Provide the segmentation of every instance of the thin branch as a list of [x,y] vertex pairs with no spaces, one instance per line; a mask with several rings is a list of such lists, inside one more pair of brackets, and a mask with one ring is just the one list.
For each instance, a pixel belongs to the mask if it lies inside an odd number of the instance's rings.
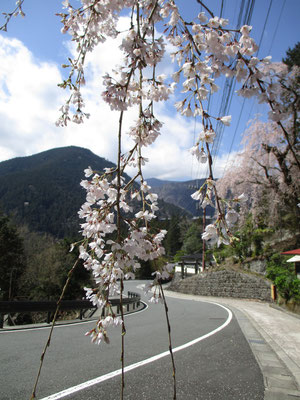
[[51,327],[48,338],[40,359],[40,364],[37,375],[33,390],[31,395],[30,400],[36,399],[36,391],[40,376],[45,356],[47,350],[50,345],[53,332],[56,321],[60,307],[61,302],[65,294],[65,292],[67,288],[73,273],[79,261],[79,258],[78,258],[71,269],[68,273],[68,277],[66,281],[59,299],[57,303],[57,305],[55,313],[53,318]]
[[25,14],[22,9],[22,6],[25,0],[20,0],[15,4],[17,4],[15,8],[12,12],[8,13],[2,13],[4,16],[6,20],[4,24],[0,27],[0,31],[3,30],[1,31],[7,32],[7,26],[13,16],[21,15],[23,18],[25,15]]
[[210,17],[214,18],[214,14],[213,13],[201,0],[195,0],[212,16]]
[[[122,127],[124,111],[121,111],[119,121],[118,144],[118,157],[117,180],[117,198],[116,202],[117,214],[117,236],[118,234],[117,240],[120,245],[121,241],[121,212],[120,208],[121,188],[121,149]],[[121,371],[122,369],[121,378],[121,400],[123,400],[124,396],[125,379],[124,372],[124,367],[125,363],[124,359],[125,347],[125,341],[124,337],[126,333],[125,322],[124,324],[123,303],[123,292],[124,288],[123,283],[123,278],[121,278],[120,287],[120,304],[122,323],[121,346]],[[128,87],[131,76],[130,74],[127,86]],[[126,92],[127,95],[127,89]]]
[[169,319],[168,308],[164,293],[161,282],[161,280],[158,280],[159,285],[162,297],[165,310],[166,319],[168,332],[169,344],[169,350],[171,358],[172,366],[173,387],[173,400],[176,400],[176,370],[174,357],[172,347],[171,331],[171,327]]
[[126,329],[124,321],[123,299],[124,286],[124,282],[122,277],[121,279],[120,286],[120,306],[122,323],[121,344],[121,367],[122,371],[121,378],[121,394],[120,396],[121,400],[123,400],[124,396],[125,380],[125,375],[124,371],[125,365],[125,359],[124,355],[125,351],[125,339]]
[[[276,123],[280,128],[281,129],[286,140],[289,148],[294,158],[299,170],[300,170],[300,161],[297,156],[292,145],[290,141],[289,135],[287,131],[283,125],[281,121],[276,121]],[[248,68],[251,75],[255,74],[254,73],[251,67],[248,66],[249,62],[244,58],[240,52],[239,51],[238,56],[238,57],[242,59],[245,63],[245,64]],[[264,89],[263,83],[260,79],[256,78],[256,81],[258,85],[261,92],[261,93],[265,94],[266,92],[265,87]],[[274,108],[273,101],[267,96],[268,103],[272,111],[274,111]]]

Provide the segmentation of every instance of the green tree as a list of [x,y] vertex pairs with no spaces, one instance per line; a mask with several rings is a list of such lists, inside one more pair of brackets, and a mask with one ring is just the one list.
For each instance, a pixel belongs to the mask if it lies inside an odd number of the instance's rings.
[[167,255],[172,256],[174,256],[179,249],[180,251],[181,245],[182,247],[181,235],[181,231],[180,227],[181,217],[177,215],[172,215],[171,219],[169,224],[168,231],[165,241],[165,246]]
[[[67,277],[68,273],[74,264],[78,256],[78,249],[75,249],[70,253],[71,240],[67,239],[59,241],[47,234],[39,234],[35,232],[30,232],[26,227],[22,227],[21,231],[24,238],[24,244],[27,263],[27,267],[22,277],[20,285],[22,295],[27,298],[33,300],[57,300],[61,292]],[[80,260],[72,275],[71,279],[65,294],[64,299],[81,299],[84,295],[83,287],[90,285],[90,272],[86,270]]]
[[234,235],[240,240],[235,243],[235,247],[232,249],[234,254],[238,256],[241,261],[246,257],[262,255],[264,251],[263,246],[264,239],[274,230],[267,228],[263,219],[256,218],[258,219],[255,223],[251,213],[249,213],[243,225],[239,231]]
[[214,247],[213,253],[218,263],[229,257],[234,257],[236,261],[243,262],[248,257],[255,257],[263,255],[266,256],[267,249],[264,243],[265,239],[272,234],[274,230],[266,226],[263,215],[257,217],[255,222],[252,214],[248,213],[247,217],[244,219],[243,224],[240,229],[234,232],[234,236],[239,240],[234,241],[234,246],[227,246],[223,245]]
[[5,301],[15,298],[19,293],[19,288],[20,278],[24,271],[25,267],[25,260],[23,244],[22,240],[18,234],[17,229],[11,223],[8,217],[1,213],[0,216],[0,299]]
[[286,259],[278,253],[273,255],[267,263],[267,278],[271,279],[274,283],[281,297],[287,302],[292,299],[300,302],[300,281],[295,274],[294,265],[287,265]]
[[200,253],[202,250],[202,233],[203,231],[202,224],[200,224],[199,220],[197,220],[192,223],[185,234],[183,243],[182,250],[184,254],[191,254]]
[[289,68],[290,71],[294,65],[300,67],[300,42],[299,42],[291,49],[290,47],[286,52],[286,58],[282,58],[284,59],[282,60]]

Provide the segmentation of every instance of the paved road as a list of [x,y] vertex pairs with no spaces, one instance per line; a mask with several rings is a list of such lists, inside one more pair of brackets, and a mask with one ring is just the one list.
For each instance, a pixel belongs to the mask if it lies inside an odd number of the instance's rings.
[[[175,355],[177,374],[177,398],[188,400],[250,400],[262,400],[264,396],[263,377],[251,350],[235,318],[228,309],[216,304],[204,302],[194,302],[182,299],[168,298],[168,303],[172,328],[173,348],[183,347]],[[89,339],[84,337],[84,333],[93,326],[93,322],[56,328],[51,346],[46,357],[37,394],[38,399],[97,399],[114,400],[119,398],[120,388],[120,375],[106,375],[120,369],[120,331],[115,328],[111,330],[111,344],[98,346],[90,344]],[[0,373],[0,400],[24,400],[29,398],[38,366],[40,355],[48,334],[48,328],[28,331],[0,332],[0,352],[1,356]],[[150,304],[146,311],[126,316],[126,365],[131,366],[155,356],[160,355],[168,349],[168,343],[163,306]],[[153,399],[172,399],[172,382],[170,360],[167,356],[137,367],[126,373],[125,400]],[[69,391],[66,397],[52,395],[73,387],[83,384],[80,391]],[[86,382],[101,377],[103,382],[86,387]],[[136,285],[142,282],[128,282],[128,289],[133,290]],[[191,341],[207,336],[191,346],[183,346]]]
[[263,374],[265,387],[264,400],[283,400],[300,399],[300,317],[285,311],[272,304],[243,299],[223,298],[201,296],[197,296],[173,292],[166,290],[164,295],[193,301],[202,301],[217,302],[230,308],[233,312],[257,360]]

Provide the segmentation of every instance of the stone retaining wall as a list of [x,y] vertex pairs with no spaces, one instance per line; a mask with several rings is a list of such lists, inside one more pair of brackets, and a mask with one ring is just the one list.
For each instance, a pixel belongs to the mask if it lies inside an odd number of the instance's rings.
[[180,279],[177,275],[170,285],[169,290],[190,294],[206,296],[231,297],[235,298],[256,299],[264,301],[271,301],[271,283],[268,281],[256,276],[239,272],[228,270],[221,270],[217,271],[211,271],[192,276],[185,279]]

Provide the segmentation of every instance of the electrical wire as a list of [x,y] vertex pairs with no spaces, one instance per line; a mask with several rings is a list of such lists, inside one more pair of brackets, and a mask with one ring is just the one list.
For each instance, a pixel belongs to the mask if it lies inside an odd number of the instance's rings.
[[[244,108],[245,102],[245,98],[244,98],[241,110],[240,111],[238,120],[234,134],[231,143],[230,148],[225,166],[223,170],[222,177],[223,177],[227,168],[229,160],[230,153],[231,153],[234,141],[236,137],[237,132],[241,118]],[[273,2],[273,0],[270,0],[270,1],[267,13],[262,31],[260,38],[259,44],[258,46],[259,48],[256,54],[256,56],[258,56],[266,27],[269,17]],[[254,104],[254,102],[252,102],[251,108],[248,116],[248,120],[249,120]],[[274,36],[278,27],[278,23],[277,21],[277,26],[275,32],[273,36],[273,40],[274,40]],[[282,12],[286,0],[285,0],[281,11]],[[253,12],[253,8],[252,11],[250,10],[252,12]]]
[[[230,78],[226,78],[224,86],[222,100],[218,115],[227,115],[229,111],[231,104],[236,81],[234,77]],[[244,0],[240,4],[240,10],[237,25],[237,30],[241,29],[240,28],[243,14],[244,14],[243,24],[249,24],[251,20],[255,4],[255,0],[248,0],[244,13],[245,2]],[[216,127],[216,138],[213,145],[212,150],[212,158],[214,162],[219,152],[221,142],[223,137],[224,130],[224,126],[219,120]],[[235,35],[235,39],[237,39],[237,32]]]
[[221,19],[222,17],[224,4],[224,0],[222,0],[221,5],[220,14]]
[[242,106],[240,111],[238,120],[236,126],[235,130],[231,143],[227,158],[227,160],[225,166],[223,170],[222,177],[222,179],[226,171],[229,161],[230,154],[232,150],[233,144],[235,140],[236,135],[239,127],[239,125],[243,111],[246,99],[244,97],[243,101]]
[[270,2],[267,14],[265,20],[263,28],[261,35],[260,40],[258,47],[258,52],[257,50],[256,56],[258,57],[259,52],[261,48],[261,45],[263,38],[265,30],[268,20],[270,12],[272,6],[273,0],[270,0]]
[[268,53],[269,55],[273,46],[274,42],[278,29],[283,12],[286,2],[286,0],[284,0],[283,5],[282,3],[282,7],[279,14],[279,18],[278,18],[276,26],[272,39],[271,43]]
[[[223,93],[220,106],[218,115],[227,115],[229,111],[231,105],[234,89],[237,81],[233,78],[226,78],[223,87]],[[248,0],[245,8],[245,0],[242,0],[240,6],[237,24],[236,25],[236,29],[239,30],[241,26],[250,23],[255,5],[255,0]],[[223,136],[225,126],[219,121],[218,121],[215,129],[216,135],[215,141],[212,147],[212,154],[213,164],[218,154]],[[232,150],[233,144],[244,107],[244,103],[243,103],[235,133],[232,141],[230,147],[230,151]],[[210,111],[211,101],[211,96],[209,96],[208,103],[208,112]],[[223,0],[222,0],[221,7],[221,15],[224,8],[224,4]],[[208,168],[204,174],[204,169],[202,175],[203,177],[207,176]],[[235,39],[237,39],[238,35],[236,32]],[[269,6],[268,15],[271,7]],[[225,169],[227,165],[226,162]],[[265,23],[266,26],[266,20]]]

